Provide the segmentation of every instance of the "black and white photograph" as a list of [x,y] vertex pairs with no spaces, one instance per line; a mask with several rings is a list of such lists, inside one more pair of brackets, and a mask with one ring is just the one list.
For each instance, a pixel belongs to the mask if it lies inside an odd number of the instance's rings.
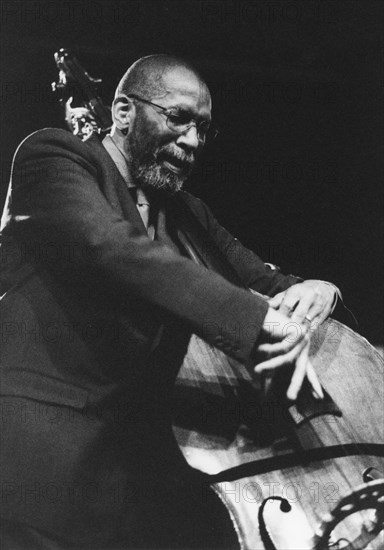
[[0,549],[15,550],[384,550],[384,277],[383,246],[384,117],[384,1],[377,0],[0,0],[0,154]]

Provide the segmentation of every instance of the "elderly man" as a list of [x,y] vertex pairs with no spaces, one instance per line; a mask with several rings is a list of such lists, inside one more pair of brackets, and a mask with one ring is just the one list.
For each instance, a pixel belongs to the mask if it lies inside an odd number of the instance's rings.
[[[285,276],[269,267],[218,224],[205,204],[181,190],[206,142],[216,134],[211,121],[211,98],[206,84],[189,64],[164,54],[140,59],[128,69],[118,86],[112,108],[113,128],[102,144],[95,134],[83,142],[64,130],[48,129],[36,132],[23,141],[16,153],[2,224],[1,307],[1,400],[3,415],[1,451],[3,548],[91,549],[234,547],[237,541],[226,515],[214,493],[200,491],[205,477],[185,464],[171,433],[170,394],[192,332],[250,368],[256,375],[293,364],[295,369],[286,395],[294,400],[306,376],[315,395],[321,399],[321,388],[308,358],[308,321],[318,325],[329,315],[335,299],[335,288],[328,283]],[[300,328],[294,339],[285,325],[294,321]],[[269,302],[239,286],[244,286],[273,297]],[[221,257],[221,268],[209,256]]]

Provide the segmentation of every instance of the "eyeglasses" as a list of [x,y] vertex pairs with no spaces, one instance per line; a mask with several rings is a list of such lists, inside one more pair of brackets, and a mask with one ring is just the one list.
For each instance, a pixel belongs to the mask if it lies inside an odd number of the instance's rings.
[[180,135],[186,132],[193,126],[195,126],[197,131],[197,136],[200,143],[205,144],[213,141],[219,132],[217,128],[212,123],[205,121],[199,122],[195,119],[186,111],[171,108],[169,109],[133,94],[130,94],[126,96],[159,109],[163,112],[159,113],[166,116],[166,124],[170,130]]

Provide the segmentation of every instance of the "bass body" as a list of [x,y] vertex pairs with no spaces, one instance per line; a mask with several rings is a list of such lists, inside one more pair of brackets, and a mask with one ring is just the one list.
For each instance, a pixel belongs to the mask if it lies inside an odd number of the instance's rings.
[[384,482],[381,474],[384,470],[384,366],[381,357],[365,339],[337,321],[328,320],[312,335],[311,358],[326,394],[325,402],[318,402],[304,391],[295,404],[286,403],[277,390],[265,398],[245,368],[232,362],[225,355],[193,335],[182,369],[179,373],[175,390],[174,432],[179,445],[190,465],[211,475],[212,487],[227,507],[237,532],[241,548],[256,550],[316,550],[331,548],[383,550]]

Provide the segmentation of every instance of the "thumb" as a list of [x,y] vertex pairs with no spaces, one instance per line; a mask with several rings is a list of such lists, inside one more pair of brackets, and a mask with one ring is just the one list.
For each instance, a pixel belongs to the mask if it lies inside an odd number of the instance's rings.
[[280,292],[273,297],[268,299],[268,303],[270,307],[277,310],[280,306],[283,300],[283,298],[285,293],[284,292]]

